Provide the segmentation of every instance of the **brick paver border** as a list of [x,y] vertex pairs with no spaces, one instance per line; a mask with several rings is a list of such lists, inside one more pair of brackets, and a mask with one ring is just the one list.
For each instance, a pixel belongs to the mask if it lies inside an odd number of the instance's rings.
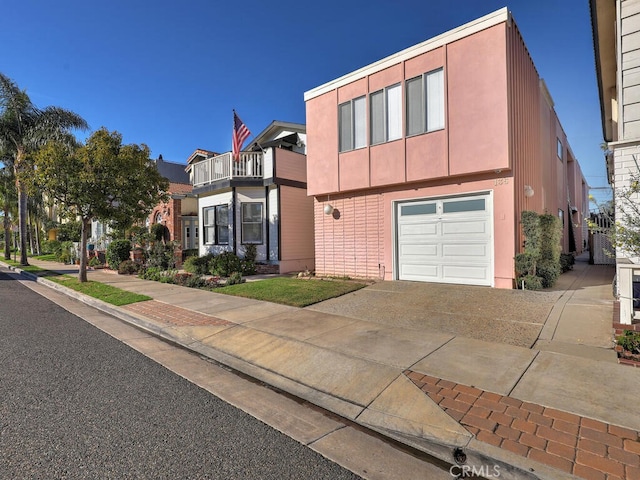
[[571,474],[588,479],[614,480],[619,479],[640,480],[640,432],[559,410],[521,401],[513,397],[505,396],[415,372],[407,369],[404,374],[448,414],[473,434],[479,440]]
[[232,322],[221,319],[213,316],[154,300],[139,302],[127,305],[122,308],[142,315],[152,320],[175,326],[213,326],[236,325]]

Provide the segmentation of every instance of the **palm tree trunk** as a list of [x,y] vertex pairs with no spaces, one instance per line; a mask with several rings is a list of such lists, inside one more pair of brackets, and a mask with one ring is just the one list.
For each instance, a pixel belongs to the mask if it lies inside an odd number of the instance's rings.
[[28,266],[27,247],[27,194],[24,186],[20,180],[16,180],[18,192],[19,225],[20,237],[20,265],[24,266]]
[[8,199],[6,196],[6,200],[4,203],[4,224],[5,240],[4,257],[7,261],[11,259],[11,255],[10,242],[12,233],[11,230],[9,218],[9,208]]
[[41,253],[41,246],[39,232],[40,234],[40,226],[38,218],[36,216],[35,223],[35,249],[36,255],[40,255]]
[[82,217],[81,222],[81,232],[80,259],[78,279],[79,283],[87,282],[87,239],[89,234],[91,230],[91,219],[89,218]]

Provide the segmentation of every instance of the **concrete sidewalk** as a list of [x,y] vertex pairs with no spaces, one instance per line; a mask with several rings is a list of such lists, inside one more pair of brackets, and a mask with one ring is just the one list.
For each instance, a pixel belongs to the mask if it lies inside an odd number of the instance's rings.
[[[640,370],[617,364],[610,348],[612,269],[578,263],[575,270],[562,276],[552,304],[533,348],[474,338],[436,329],[427,322],[387,322],[370,303],[369,319],[344,306],[345,316],[322,311],[323,306],[301,309],[149,281],[99,270],[90,272],[88,278],[149,296],[155,300],[118,308],[67,290],[43,278],[38,280],[149,332],[267,383],[403,443],[452,463],[456,449],[464,451],[466,464],[479,469],[500,466],[500,478],[640,478],[640,416],[635,411],[635,403],[640,396]],[[465,290],[465,299],[480,302],[487,298],[488,289],[480,287]],[[52,270],[75,271],[73,267],[32,260],[33,264]],[[391,304],[383,294],[383,303],[402,319],[402,302]],[[450,295],[457,287],[449,286],[440,295]],[[534,297],[539,292],[517,292]]]

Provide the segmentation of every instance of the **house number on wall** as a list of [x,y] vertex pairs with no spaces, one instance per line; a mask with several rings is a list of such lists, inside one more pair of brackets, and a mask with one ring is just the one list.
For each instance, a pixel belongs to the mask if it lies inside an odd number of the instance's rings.
[[507,185],[509,182],[509,178],[500,177],[502,178],[496,178],[495,181],[494,179],[496,187],[498,185]]

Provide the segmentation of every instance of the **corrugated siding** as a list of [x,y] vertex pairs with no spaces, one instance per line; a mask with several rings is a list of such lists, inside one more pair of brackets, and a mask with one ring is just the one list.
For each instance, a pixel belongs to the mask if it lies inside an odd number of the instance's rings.
[[283,149],[275,149],[275,154],[276,162],[275,166],[276,170],[274,175],[279,178],[292,180],[305,183],[307,182],[306,156],[302,154]]
[[640,137],[640,0],[622,0],[620,27],[621,31],[621,41],[622,79],[623,139],[627,140]]
[[302,262],[306,262],[304,266],[311,270],[313,269],[314,247],[314,225],[313,198],[307,196],[305,189],[284,186],[280,186],[280,225],[281,230],[280,243],[280,257],[282,262],[295,260]]
[[[515,224],[519,225],[521,211],[526,210],[535,210],[540,211],[542,207],[543,191],[541,141],[541,136],[549,132],[541,132],[541,98],[539,77],[525,44],[516,26],[513,23],[509,29],[507,46],[509,67],[510,137],[510,153],[514,174],[515,208]],[[523,238],[521,228],[516,228],[515,251],[519,252],[523,243]],[[524,196],[524,185],[530,185],[534,190],[534,196],[530,198]]]
[[[321,276],[345,276],[361,278],[380,278],[383,273],[380,268],[384,261],[384,248],[383,229],[384,221],[383,194],[364,194],[356,196],[324,198],[320,201],[314,200],[314,210],[316,230],[315,240],[316,256],[316,273]],[[330,203],[334,208],[334,215],[326,215],[323,208]]]

